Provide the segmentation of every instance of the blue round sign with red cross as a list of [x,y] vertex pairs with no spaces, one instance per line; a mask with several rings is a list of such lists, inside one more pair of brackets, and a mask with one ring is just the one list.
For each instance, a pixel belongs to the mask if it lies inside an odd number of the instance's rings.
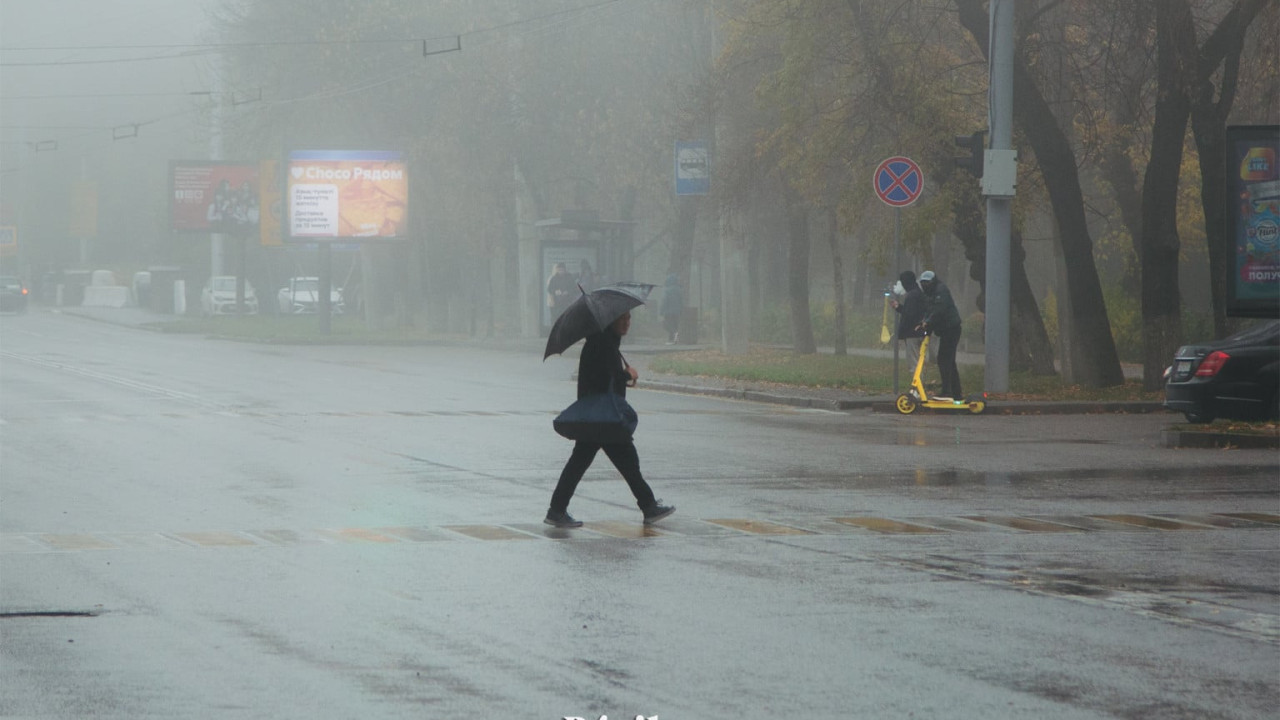
[[874,185],[877,196],[888,205],[895,207],[906,207],[918,199],[923,189],[923,175],[918,165],[912,160],[906,157],[896,156],[884,160],[877,168],[874,175]]

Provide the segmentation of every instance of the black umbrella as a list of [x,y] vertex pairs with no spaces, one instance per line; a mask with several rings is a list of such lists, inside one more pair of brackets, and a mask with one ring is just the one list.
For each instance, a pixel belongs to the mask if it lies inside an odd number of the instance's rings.
[[604,330],[625,313],[638,306],[643,304],[654,287],[653,284],[624,282],[585,292],[565,309],[563,313],[557,318],[550,331],[543,360],[552,355],[562,353],[578,341]]

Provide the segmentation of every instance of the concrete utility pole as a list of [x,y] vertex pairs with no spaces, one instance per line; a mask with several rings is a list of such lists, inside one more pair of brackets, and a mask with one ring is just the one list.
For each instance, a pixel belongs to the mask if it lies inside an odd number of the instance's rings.
[[[738,224],[731,221],[732,209],[721,199],[716,204],[719,240],[721,349],[725,355],[745,355],[749,350],[750,326],[750,282],[748,238]],[[710,31],[711,57],[719,57],[720,45],[715,23],[717,2],[713,0],[707,8],[707,25]],[[711,148],[717,153],[723,145],[721,138],[721,125],[718,117],[713,119]]]
[[[214,104],[211,115],[211,131],[209,152],[211,161],[223,161],[223,153],[222,122],[224,90],[223,72],[224,64],[220,55],[216,55],[213,62],[214,90],[212,97]],[[211,233],[211,261],[210,278],[223,275],[224,255],[224,242],[225,236],[221,233]],[[243,308],[238,304],[238,310]]]
[[985,279],[985,391],[998,393],[1007,392],[1009,386],[1011,205],[1016,186],[1016,153],[1012,149],[1013,74],[1014,51],[1014,0],[993,0],[990,4],[989,99],[990,146],[985,154],[982,190],[987,199],[987,225]]

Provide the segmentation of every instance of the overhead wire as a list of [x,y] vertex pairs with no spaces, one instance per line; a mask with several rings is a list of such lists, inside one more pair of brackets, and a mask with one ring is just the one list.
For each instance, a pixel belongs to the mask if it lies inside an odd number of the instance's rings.
[[[455,34],[426,38],[425,42],[478,36],[549,21],[553,21],[544,27],[531,30],[528,34],[534,37],[544,37],[566,29],[584,26],[601,20],[600,13],[593,17],[591,12],[614,5],[620,5],[627,0],[600,0],[597,2]],[[201,52],[170,56],[191,58],[215,53],[227,48],[237,48],[281,46],[422,43],[424,40],[388,40],[310,41],[277,41],[250,43],[216,43],[169,45],[99,46],[53,46],[6,48],[0,50],[27,51],[45,50],[70,51],[135,49],[190,48],[200,49]],[[251,112],[261,112],[277,106],[346,96],[383,86],[425,72],[428,68],[420,64],[404,65],[407,70],[398,74],[343,88],[325,89],[297,97],[266,101],[263,105],[253,108]],[[142,122],[134,122],[92,128],[97,131],[133,126],[142,127],[166,120],[202,112],[205,108],[194,108]],[[124,138],[113,138],[111,143],[104,143],[97,150],[115,147],[117,140],[134,138],[130,136]],[[64,139],[71,140],[87,137],[91,132]],[[66,64],[88,64],[82,61],[66,61]],[[172,93],[176,95],[204,95],[200,93]],[[22,168],[11,168],[5,172],[13,172]],[[92,149],[86,148],[80,151],[87,154]],[[103,62],[122,62],[117,59]],[[0,67],[8,65],[0,61]]]
[[472,37],[565,16],[570,16],[626,1],[622,0],[602,0],[593,3],[460,33],[430,37],[410,38],[331,40],[262,41],[239,43],[199,43],[165,44],[50,46],[0,47],[0,52],[77,51],[186,49],[183,53],[126,58],[115,58],[92,60],[68,60],[9,62],[0,61],[0,67],[24,67],[102,64],[182,58],[210,54],[228,49],[245,49],[259,47],[320,46],[374,44],[419,44],[454,38]]

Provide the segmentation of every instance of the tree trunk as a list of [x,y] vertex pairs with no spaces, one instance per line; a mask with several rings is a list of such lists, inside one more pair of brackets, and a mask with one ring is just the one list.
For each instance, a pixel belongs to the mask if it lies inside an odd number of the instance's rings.
[[785,193],[786,215],[789,240],[788,251],[788,289],[794,352],[798,354],[816,354],[810,311],[809,266],[811,251],[811,243],[808,208],[789,191]]
[[1021,232],[1013,232],[1011,248],[1011,304],[1010,367],[1015,370],[1030,371],[1034,376],[1049,376],[1057,374],[1054,361],[1054,351],[1032,288],[1025,271],[1025,251]]
[[[1078,170],[1069,140],[1029,71],[1027,62],[1021,58],[1014,65],[1015,120],[1029,140],[1040,165],[1059,232],[1059,241],[1064,260],[1071,313],[1071,368],[1074,374],[1068,381],[1088,387],[1106,387],[1122,384],[1124,380],[1114,342],[1093,254],[1093,243],[1088,228]],[[981,0],[957,0],[961,22],[986,54],[988,47],[988,27],[984,4]]]
[[1222,170],[1226,164],[1225,113],[1220,113],[1210,101],[1207,108],[1198,101],[1193,105],[1192,122],[1201,173],[1201,199],[1204,217],[1209,267],[1212,312],[1215,336],[1224,337],[1230,333],[1226,310],[1227,290],[1234,257],[1232,242],[1225,232],[1226,213],[1225,199],[1226,183]]
[[1101,168],[1103,175],[1112,188],[1122,221],[1130,236],[1134,262],[1126,262],[1123,289],[1129,297],[1136,299],[1141,285],[1136,259],[1139,255],[1139,247],[1142,234],[1142,197],[1139,187],[1138,176],[1127,150],[1126,141],[1133,139],[1126,135],[1123,139],[1119,138],[1105,148],[1102,154]]
[[1154,109],[1151,152],[1143,187],[1143,232],[1139,253],[1142,282],[1141,302],[1142,320],[1144,389],[1159,389],[1163,371],[1181,342],[1181,304],[1178,274],[1179,239],[1177,225],[1177,192],[1190,107],[1186,83],[1190,72],[1194,72],[1195,33],[1191,12],[1185,0],[1167,0],[1156,4],[1157,56],[1157,96]]
[[1131,255],[1124,259],[1121,291],[1131,300],[1138,301],[1141,287],[1138,264],[1142,214],[1141,180],[1130,151],[1137,140],[1137,128],[1145,123],[1140,117],[1143,112],[1143,89],[1149,77],[1145,71],[1147,55],[1139,50],[1145,47],[1149,18],[1149,3],[1129,3],[1125,10],[1126,17],[1116,17],[1116,24],[1126,28],[1121,42],[1134,50],[1116,54],[1118,84],[1107,107],[1116,129],[1101,150],[1099,170],[1112,189],[1115,203],[1124,227],[1129,234]]
[[[1011,238],[1010,277],[1010,330],[1009,365],[1012,370],[1029,371],[1036,375],[1056,375],[1053,350],[1040,311],[1025,270],[1025,255],[1021,233],[1015,232]],[[969,263],[969,276],[982,286],[978,299],[979,309],[985,311],[986,238],[983,214],[980,210],[981,199],[977,192],[977,183],[970,181],[960,180],[951,184],[953,190],[952,213],[954,219],[953,232],[964,248],[966,259]]]
[[835,310],[834,354],[838,356],[844,356],[848,355],[847,346],[847,329],[843,263],[840,248],[836,209],[833,204],[826,209],[828,241],[831,253],[832,263]]

